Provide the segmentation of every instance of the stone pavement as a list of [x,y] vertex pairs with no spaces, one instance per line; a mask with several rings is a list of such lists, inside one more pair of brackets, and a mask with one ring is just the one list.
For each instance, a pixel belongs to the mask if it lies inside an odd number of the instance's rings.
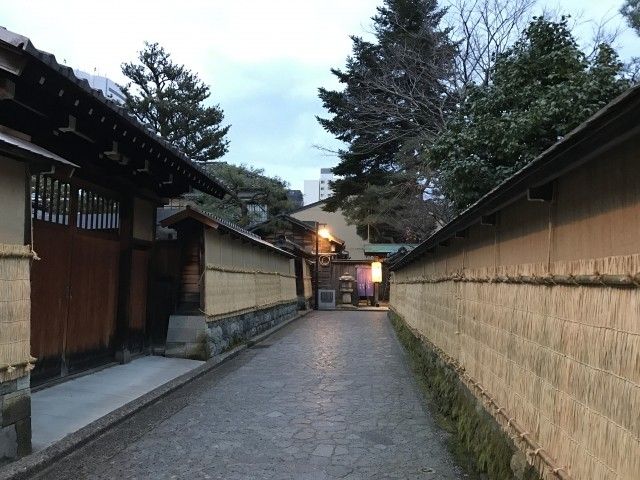
[[456,479],[465,477],[446,447],[447,435],[437,427],[424,406],[399,344],[384,312],[334,312],[315,313],[302,318],[230,361],[141,411],[41,474],[40,478],[141,478],[268,479]]

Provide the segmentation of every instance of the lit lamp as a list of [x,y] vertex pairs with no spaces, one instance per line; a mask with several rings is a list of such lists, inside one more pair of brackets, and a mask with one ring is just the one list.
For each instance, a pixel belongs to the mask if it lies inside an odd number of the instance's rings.
[[379,286],[382,282],[382,264],[378,261],[374,261],[371,265],[371,272],[372,280],[374,291],[374,306],[378,307],[379,305],[378,299],[379,293]]
[[381,283],[382,281],[382,266],[381,262],[375,261],[371,263],[371,268],[372,282],[375,283]]
[[325,239],[329,239],[331,236],[330,231],[325,227],[321,227],[320,229],[319,227],[318,234],[319,236]]

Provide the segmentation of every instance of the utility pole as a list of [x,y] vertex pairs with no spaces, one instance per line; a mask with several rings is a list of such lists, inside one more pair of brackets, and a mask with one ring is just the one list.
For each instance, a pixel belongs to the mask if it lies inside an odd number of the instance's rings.
[[315,295],[314,310],[319,310],[319,223],[317,220],[315,223],[315,239],[316,243],[315,248],[315,268],[314,272],[315,282]]

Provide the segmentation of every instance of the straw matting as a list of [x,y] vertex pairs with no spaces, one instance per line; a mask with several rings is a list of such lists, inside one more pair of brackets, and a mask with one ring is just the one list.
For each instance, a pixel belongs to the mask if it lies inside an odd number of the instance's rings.
[[[547,284],[518,281],[518,277],[623,275],[635,279],[640,271],[640,255],[630,255],[579,261],[492,267],[448,273],[449,277],[425,275],[426,266],[413,266],[396,273],[391,296],[392,306],[409,325],[458,363],[467,375],[475,381],[555,459],[558,466],[566,467],[572,478],[617,480],[638,478],[640,468],[640,287],[615,288],[609,285]],[[542,471],[544,478],[557,478],[550,470],[532,455],[530,460]],[[499,281],[504,276],[511,277],[510,282]],[[472,281],[459,281],[462,276]],[[507,427],[502,417],[498,420]]]
[[313,294],[312,279],[309,265],[305,259],[302,263],[303,265],[303,276],[304,296],[306,300],[312,298]]
[[208,265],[206,270],[205,285],[205,309],[206,315],[214,317],[229,313],[248,311],[290,301],[297,300],[295,276],[281,273],[256,270],[238,269],[213,265]]
[[30,246],[10,245],[0,245],[0,382],[8,381],[21,376],[31,368],[30,343],[30,261],[33,256]]

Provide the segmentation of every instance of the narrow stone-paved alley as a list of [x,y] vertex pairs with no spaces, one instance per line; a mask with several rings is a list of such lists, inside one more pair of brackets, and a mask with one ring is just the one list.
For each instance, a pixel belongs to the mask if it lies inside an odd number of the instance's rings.
[[302,318],[215,370],[160,400],[43,472],[39,478],[187,478],[236,479],[415,479],[452,479],[465,477],[446,447],[447,436],[434,422],[425,406],[391,326],[383,312],[319,312]]

